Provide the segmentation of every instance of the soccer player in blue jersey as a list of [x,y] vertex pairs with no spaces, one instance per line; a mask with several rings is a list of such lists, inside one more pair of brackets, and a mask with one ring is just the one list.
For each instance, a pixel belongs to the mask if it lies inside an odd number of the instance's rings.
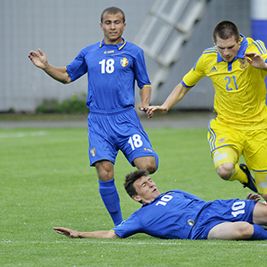
[[35,51],[30,51],[29,57],[33,64],[44,71],[55,80],[67,84],[73,82],[87,73],[88,85],[87,105],[90,111],[88,116],[89,148],[90,165],[95,167],[99,178],[99,191],[102,199],[115,225],[121,224],[122,218],[119,196],[114,181],[114,165],[118,151],[121,150],[127,159],[131,164],[139,169],[144,169],[151,173],[156,172],[158,165],[158,157],[153,149],[148,137],[142,126],[135,110],[135,81],[140,89],[140,97],[141,99],[140,110],[145,111],[150,102],[151,88],[151,84],[146,69],[143,50],[134,44],[125,40],[122,35],[126,25],[124,12],[120,9],[116,7],[111,7],[104,10],[101,15],[101,21],[100,25],[103,31],[104,37],[102,41],[96,43],[83,48],[72,62],[65,67],[56,67],[49,64],[46,54],[39,49]]
[[[182,80],[174,89],[163,104],[159,106],[152,106],[147,109],[148,116],[151,117],[155,111],[168,111],[177,103],[182,100],[189,90],[196,85],[201,78],[206,77],[210,78],[213,84],[215,93],[214,100],[214,107],[216,115],[215,119],[211,120],[208,133],[208,139],[211,154],[215,168],[218,174],[222,179],[231,181],[236,180],[252,190],[259,193],[267,200],[267,121],[266,90],[265,79],[267,75],[267,53],[266,48],[263,42],[259,40],[254,40],[239,33],[237,26],[232,21],[222,21],[216,25],[213,34],[213,38],[215,46],[207,49],[201,55],[192,69],[184,76]],[[239,164],[239,160],[242,154],[247,164]],[[255,176],[255,181],[250,173],[249,169],[253,171]]]
[[258,201],[259,195],[251,195],[250,198],[245,200],[237,199],[205,201],[191,194],[178,190],[174,190],[161,194],[153,181],[146,171],[138,170],[127,175],[124,186],[127,192],[132,199],[142,204],[142,207],[132,214],[129,218],[113,228],[112,230],[104,231],[83,232],[63,227],[54,227],[55,232],[74,238],[125,238],[138,233],[145,233],[152,236],[169,239],[214,239],[237,240],[260,240],[267,239],[267,232],[261,225],[267,226],[267,204]]

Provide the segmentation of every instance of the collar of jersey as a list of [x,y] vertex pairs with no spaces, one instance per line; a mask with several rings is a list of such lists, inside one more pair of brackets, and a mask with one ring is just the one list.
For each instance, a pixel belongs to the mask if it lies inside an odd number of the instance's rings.
[[104,46],[109,46],[110,45],[115,46],[119,49],[118,50],[124,49],[123,48],[126,44],[127,43],[125,39],[123,38],[121,39],[124,40],[120,43],[116,44],[105,44],[104,39],[101,41],[99,46],[100,48]]
[[153,200],[151,202],[142,204],[142,207],[144,207],[153,203],[165,194],[168,192],[164,193],[160,193],[160,195],[158,196]]
[[[239,49],[237,54],[232,61],[232,62],[237,59],[240,58],[244,59],[245,55],[245,52],[248,46],[248,42],[245,36],[241,34],[239,35],[242,37],[242,41]],[[224,61],[220,54],[217,51],[217,61],[218,63]]]

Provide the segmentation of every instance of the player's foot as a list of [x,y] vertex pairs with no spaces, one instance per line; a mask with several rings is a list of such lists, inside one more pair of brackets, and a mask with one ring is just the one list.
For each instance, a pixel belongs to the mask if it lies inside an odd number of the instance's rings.
[[244,187],[247,187],[256,193],[258,193],[258,191],[256,187],[255,180],[251,174],[247,166],[248,165],[242,164],[239,165],[239,166],[241,170],[245,173],[248,179],[248,182],[247,183],[243,183]]

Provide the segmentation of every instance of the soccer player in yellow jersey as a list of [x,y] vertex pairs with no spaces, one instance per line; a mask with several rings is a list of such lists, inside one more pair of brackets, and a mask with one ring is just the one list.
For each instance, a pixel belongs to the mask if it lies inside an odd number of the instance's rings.
[[[188,91],[203,77],[207,76],[211,79],[215,91],[214,102],[214,109],[217,115],[215,119],[211,120],[208,133],[208,140],[213,161],[217,172],[220,177],[225,180],[238,180],[245,186],[256,192],[260,193],[265,200],[267,200],[267,119],[266,96],[266,86],[264,80],[267,74],[267,54],[264,42],[246,37],[240,34],[236,25],[230,21],[223,21],[216,25],[213,33],[214,47],[206,49],[202,54],[192,69],[184,76],[182,80],[174,89],[162,105],[158,106],[149,106],[147,113],[150,118],[155,111],[167,111],[183,98]],[[247,164],[239,164],[239,159],[242,154]],[[255,181],[249,170],[253,170],[255,177]]]

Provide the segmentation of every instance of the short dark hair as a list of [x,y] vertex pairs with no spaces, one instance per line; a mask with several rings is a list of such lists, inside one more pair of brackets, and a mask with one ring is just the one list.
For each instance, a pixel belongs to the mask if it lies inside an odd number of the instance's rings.
[[233,22],[229,21],[220,21],[222,22],[218,23],[214,29],[213,34],[213,40],[216,44],[217,38],[217,36],[224,40],[225,40],[233,36],[235,37],[236,41],[238,41],[240,37],[240,35],[239,31],[237,27]]
[[133,172],[132,172],[127,175],[126,174],[125,180],[124,187],[129,196],[132,197],[135,195],[137,195],[137,193],[133,185],[134,182],[143,176],[147,176],[149,175],[148,171],[144,170],[137,170]]
[[123,17],[123,23],[125,23],[125,14],[123,10],[117,7],[109,7],[105,9],[104,9],[101,14],[101,23],[103,22],[103,18],[105,13],[114,14],[121,13]]

